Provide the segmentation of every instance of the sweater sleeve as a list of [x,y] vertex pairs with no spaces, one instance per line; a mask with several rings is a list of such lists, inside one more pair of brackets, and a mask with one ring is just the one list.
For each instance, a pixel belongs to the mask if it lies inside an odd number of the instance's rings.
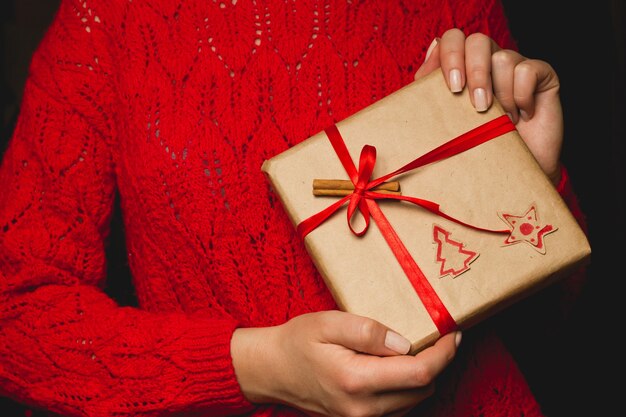
[[26,404],[68,416],[164,415],[204,411],[212,415],[239,413],[250,410],[251,406],[244,398],[236,379],[230,356],[230,339],[237,324],[234,320],[212,318],[201,314],[157,313],[118,305],[103,292],[106,275],[105,247],[115,191],[115,175],[110,150],[116,131],[115,90],[111,85],[116,70],[106,51],[106,23],[97,7],[73,0],[64,1],[33,58],[18,121],[0,169],[0,394]]

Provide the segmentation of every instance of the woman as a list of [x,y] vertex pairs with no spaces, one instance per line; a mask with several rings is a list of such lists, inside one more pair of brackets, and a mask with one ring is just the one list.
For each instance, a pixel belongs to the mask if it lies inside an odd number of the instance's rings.
[[[34,57],[18,123],[0,172],[4,192],[0,200],[0,359],[0,394],[65,415],[210,415],[254,413],[260,415],[381,415],[407,412],[433,393],[433,382],[455,356],[461,333],[447,335],[415,357],[407,356],[407,341],[378,322],[339,312],[260,171],[260,163],[441,65],[452,94],[468,87],[476,111],[485,111],[497,95],[541,166],[569,202],[574,200],[558,162],[563,128],[556,74],[547,63],[527,59],[508,48],[514,47],[499,2],[427,4],[284,2],[131,1],[65,0]],[[512,357],[488,328],[473,333],[434,397],[414,410],[425,415],[507,415],[512,409],[529,417],[542,414]],[[103,293],[106,278],[104,250],[115,192],[121,196],[129,262],[140,307],[120,307]]]

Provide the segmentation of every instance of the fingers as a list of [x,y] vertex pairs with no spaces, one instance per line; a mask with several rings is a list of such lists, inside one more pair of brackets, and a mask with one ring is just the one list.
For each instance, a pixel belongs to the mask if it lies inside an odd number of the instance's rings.
[[419,68],[414,77],[416,80],[423,77],[427,75],[436,69],[440,67],[440,49],[438,45],[440,38],[435,38],[432,42],[427,51],[424,62],[420,68]]
[[492,105],[492,90],[491,73],[492,53],[497,47],[493,41],[488,37],[480,33],[475,33],[467,37],[465,44],[465,68],[467,84],[470,94],[470,99],[477,111],[482,112],[487,110]]
[[527,59],[515,51],[507,50],[501,50],[494,53],[492,57],[492,76],[495,95],[506,112],[510,115],[513,122],[518,123],[520,116],[524,120],[529,120],[535,114],[535,99],[536,95],[549,90],[554,90],[555,94],[558,93],[559,85],[558,77],[550,65],[543,61]]
[[443,337],[432,346],[424,350],[415,356],[402,356],[376,357],[368,355],[360,355],[356,358],[356,362],[350,364],[351,372],[340,379],[340,389],[347,394],[347,398],[354,400],[353,404],[344,404],[353,411],[358,411],[358,407],[366,407],[370,412],[366,414],[381,415],[387,415],[391,413],[401,413],[409,409],[434,393],[434,380],[450,362],[455,355],[457,347],[456,338],[461,334],[457,332]]
[[[310,334],[315,336],[313,344],[305,344],[304,348],[311,351],[305,357],[320,361],[314,369],[328,371],[322,394],[329,397],[324,409],[335,414],[362,415],[387,415],[391,413],[403,413],[433,393],[433,381],[441,373],[454,357],[460,340],[460,332],[449,334],[442,337],[433,345],[414,356],[404,355],[410,348],[410,342],[375,320],[339,311],[330,311],[301,316],[306,318],[300,320],[314,320],[306,325],[306,329],[313,329]],[[318,357],[315,352],[324,353]],[[289,323],[297,323],[296,318]]]
[[403,355],[409,352],[411,345],[407,339],[389,329],[380,323],[374,320],[352,314],[337,311],[333,311],[323,315],[322,331],[324,342],[338,344],[358,352],[367,353],[371,355],[385,356],[394,355]]
[[492,55],[499,48],[492,39],[482,33],[475,33],[467,37],[458,29],[452,29],[443,34],[439,46],[441,50],[440,55],[441,67],[451,92],[461,92],[466,84],[470,93],[470,99],[477,111],[481,112],[485,111],[491,106],[493,98],[491,69]]
[[515,124],[519,119],[519,113],[517,105],[515,101],[514,92],[515,69],[517,65],[525,59],[521,54],[511,50],[501,50],[494,53],[492,57],[492,76],[494,92],[504,111],[508,113]]
[[550,65],[543,61],[529,59],[520,63],[515,67],[513,87],[515,103],[519,109],[520,117],[526,121],[533,117],[535,110],[535,95],[546,91],[553,90],[558,94],[559,82],[557,75]]
[[441,64],[441,67],[448,86],[452,92],[461,92],[465,85],[465,35],[460,29],[452,29],[445,32],[439,43]]
[[428,61],[431,54],[437,45],[438,45],[439,39],[438,37],[435,37],[429,46],[426,52],[424,62]]
[[457,334],[460,342],[460,333],[456,332],[443,336],[432,346],[422,351],[415,356],[399,356],[378,358],[365,356],[360,358],[360,363],[355,368],[357,374],[353,375],[354,379],[352,389],[377,392],[395,391],[420,388],[430,385],[454,358],[457,348]]
[[455,28],[445,32],[422,67],[416,74],[416,79],[430,72],[435,63],[432,59],[433,53],[437,52],[437,57],[449,88],[454,93],[462,91],[467,85],[472,103],[478,112],[486,111],[492,104],[494,95],[501,103],[506,112],[510,114],[513,122],[517,123],[520,117],[525,121],[533,117],[535,110],[535,98],[537,94],[553,89],[558,93],[559,80],[551,66],[544,61],[527,59],[515,51],[509,50],[501,50],[493,40],[484,34],[476,33],[466,37],[462,31]]

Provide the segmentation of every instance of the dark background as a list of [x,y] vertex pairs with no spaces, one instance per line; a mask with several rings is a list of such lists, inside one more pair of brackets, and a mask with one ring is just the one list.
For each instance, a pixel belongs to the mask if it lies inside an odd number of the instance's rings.
[[[539,340],[527,340],[517,344],[518,349],[540,352],[540,360],[527,359],[520,364],[547,416],[556,417],[564,416],[615,415],[617,410],[622,410],[623,365],[620,323],[625,296],[621,291],[626,274],[621,263],[626,252],[624,219],[625,215],[624,154],[625,129],[623,124],[626,113],[624,8],[624,1],[566,2],[503,0],[512,32],[522,54],[550,62],[560,75],[566,124],[566,141],[562,159],[569,170],[589,226],[589,235],[593,252],[591,264],[588,269],[589,283],[565,327],[548,336],[550,343]],[[58,5],[58,0],[0,0],[0,113],[2,120],[0,143],[0,154],[4,151],[14,126],[31,55],[49,24]],[[112,224],[111,246],[108,255],[110,273],[126,279],[109,290],[110,295],[123,305],[132,305],[134,301],[127,265],[118,208]],[[0,398],[0,416],[46,415],[40,410],[26,408],[7,399]]]

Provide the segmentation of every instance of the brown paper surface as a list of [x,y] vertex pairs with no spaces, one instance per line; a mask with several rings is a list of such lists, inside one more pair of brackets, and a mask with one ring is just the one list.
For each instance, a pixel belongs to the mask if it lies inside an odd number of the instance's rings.
[[[541,254],[525,243],[504,246],[506,236],[477,231],[446,220],[412,204],[384,201],[379,203],[389,221],[457,323],[463,328],[467,328],[513,302],[545,286],[587,260],[591,252],[587,239],[568,209],[523,142],[516,130],[451,158],[428,165],[395,178],[400,181],[403,195],[413,196],[437,202],[443,211],[470,224],[493,229],[507,229],[507,225],[497,213],[523,215],[534,203],[541,223],[554,225],[558,230],[545,236],[546,254]],[[415,352],[434,342],[440,335],[374,222],[364,237],[354,236],[347,227],[345,206],[305,238],[306,247],[339,306],[346,311],[376,319],[409,339]],[[472,107],[466,90],[461,94],[449,93],[440,70],[422,79],[414,82],[336,124],[357,167],[361,148],[366,144],[377,147],[377,161],[372,179],[394,170],[454,137],[503,114],[497,102],[485,113],[479,113]],[[266,161],[262,167],[295,225],[337,201],[332,197],[313,197],[312,179],[349,179],[324,132],[320,132],[290,149]],[[455,278],[448,276],[440,278],[433,233],[433,224],[442,226],[470,249],[480,254],[469,270]]]

